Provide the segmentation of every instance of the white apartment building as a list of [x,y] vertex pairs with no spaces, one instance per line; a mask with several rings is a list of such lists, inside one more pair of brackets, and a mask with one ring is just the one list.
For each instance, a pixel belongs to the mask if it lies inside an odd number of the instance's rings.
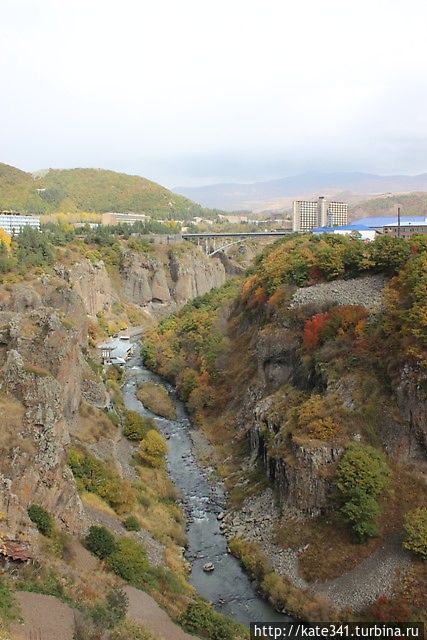
[[346,225],[348,221],[348,207],[347,203],[341,202],[327,202],[324,197],[319,197],[317,201],[296,200],[293,204],[293,223],[292,227],[293,231],[307,232],[316,227],[327,226],[339,226]]
[[20,233],[23,228],[29,226],[38,230],[40,229],[40,218],[35,216],[23,215],[13,211],[0,211],[0,228],[4,229],[9,235],[15,235]]

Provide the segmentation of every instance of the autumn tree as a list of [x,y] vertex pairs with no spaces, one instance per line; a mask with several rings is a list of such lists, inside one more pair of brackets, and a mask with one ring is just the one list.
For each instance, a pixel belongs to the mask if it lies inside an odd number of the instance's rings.
[[354,442],[347,450],[340,460],[337,471],[336,485],[339,497],[342,503],[341,512],[347,522],[351,525],[353,532],[359,541],[363,542],[368,538],[378,535],[377,519],[380,514],[380,509],[377,498],[385,488],[389,474],[387,466],[381,453],[369,446]]
[[419,555],[423,560],[427,560],[427,507],[420,507],[405,514],[404,525],[406,536],[403,545],[405,548]]
[[139,454],[142,461],[153,467],[160,467],[164,465],[164,458],[167,452],[167,446],[165,440],[157,430],[150,430],[141,442],[139,449]]

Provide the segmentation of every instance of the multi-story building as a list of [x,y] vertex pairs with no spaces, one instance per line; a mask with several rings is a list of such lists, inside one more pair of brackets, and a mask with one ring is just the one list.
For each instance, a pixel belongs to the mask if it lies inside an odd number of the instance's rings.
[[317,201],[296,200],[293,204],[293,231],[307,232],[316,227],[329,226],[337,226],[346,225],[348,220],[348,207],[347,203],[341,202],[327,202],[324,197],[319,197]]
[[143,213],[135,213],[129,212],[127,213],[117,212],[102,213],[102,224],[107,225],[128,224],[132,225],[138,222],[146,223],[151,217]]
[[40,218],[35,216],[23,215],[14,211],[0,211],[0,228],[4,229],[8,234],[13,235],[19,234],[23,228],[28,226],[40,230]]
[[329,226],[335,227],[340,226],[344,226],[348,224],[348,204],[343,202],[338,202],[332,201],[328,203],[327,212],[327,221]]
[[421,222],[416,220],[412,221],[406,221],[400,224],[400,229],[398,223],[393,223],[382,227],[382,231],[384,235],[390,235],[394,237],[409,238],[415,235],[427,235],[427,219],[425,219],[424,224]]

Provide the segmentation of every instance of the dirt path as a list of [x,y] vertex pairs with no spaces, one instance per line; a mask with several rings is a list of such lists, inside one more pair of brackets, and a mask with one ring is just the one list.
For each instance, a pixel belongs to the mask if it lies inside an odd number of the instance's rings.
[[56,598],[52,596],[26,592],[18,592],[16,595],[20,605],[24,624],[15,623],[11,625],[11,640],[72,640],[74,632],[74,612],[69,606],[61,602]]
[[153,598],[144,592],[128,585],[125,589],[129,599],[129,607],[127,617],[134,622],[139,623],[161,640],[198,640],[196,636],[191,635],[187,633],[170,619],[168,615],[160,607]]
[[404,572],[410,565],[410,555],[402,549],[401,535],[394,535],[388,539],[371,555],[350,571],[337,578],[312,587],[315,592],[326,596],[338,607],[350,607],[356,610],[363,608],[371,603],[382,594],[389,595],[392,590],[395,580],[399,572]]

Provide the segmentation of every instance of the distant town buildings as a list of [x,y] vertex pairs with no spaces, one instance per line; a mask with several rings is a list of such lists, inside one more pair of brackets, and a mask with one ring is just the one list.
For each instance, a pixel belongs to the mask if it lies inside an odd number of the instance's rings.
[[247,215],[235,214],[229,215],[219,214],[218,217],[220,220],[236,224],[248,223],[248,217]]
[[427,234],[427,218],[424,219],[424,223],[416,220],[412,221],[405,221],[400,224],[400,230],[398,223],[393,223],[386,225],[382,227],[382,233],[385,235],[390,235],[394,237],[409,238],[415,235],[423,235]]
[[14,211],[0,211],[0,228],[5,230],[8,234],[13,235],[19,234],[23,228],[28,226],[40,230],[40,218],[35,216],[23,215]]
[[360,239],[367,241],[374,240],[377,234],[376,230],[365,225],[355,223],[353,224],[345,225],[337,227],[332,227],[328,226],[313,228],[311,233],[315,234],[332,233],[338,235],[346,235],[353,236]]
[[146,222],[150,220],[150,216],[142,213],[133,213],[110,212],[102,214],[102,224],[107,225],[128,224],[132,225],[138,222]]
[[328,202],[322,195],[317,201],[297,200],[293,202],[293,222],[292,227],[293,231],[307,232],[317,227],[327,226],[332,227],[346,225],[348,221],[348,207],[347,203],[341,202]]

